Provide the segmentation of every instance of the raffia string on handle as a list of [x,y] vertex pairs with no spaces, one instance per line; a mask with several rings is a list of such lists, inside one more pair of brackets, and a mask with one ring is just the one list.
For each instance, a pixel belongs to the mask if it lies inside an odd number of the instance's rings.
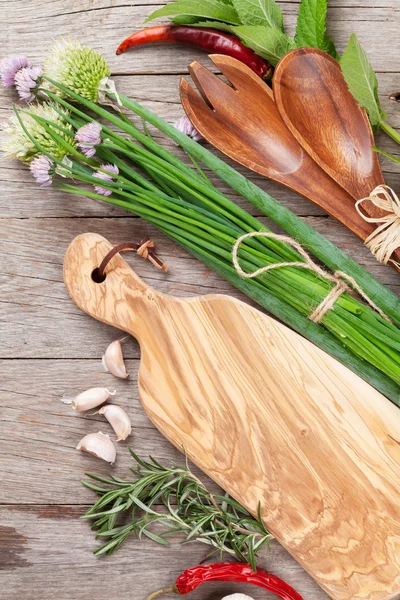
[[[310,320],[316,323],[320,322],[327,312],[333,308],[335,303],[344,292],[352,291],[348,284],[365,300],[367,304],[379,314],[385,321],[392,322],[389,318],[369,297],[358,284],[355,279],[344,272],[340,271],[331,274],[323,269],[312,260],[310,256],[299,243],[290,237],[269,232],[261,231],[254,231],[240,236],[236,241],[233,247],[232,254],[233,264],[237,272],[241,277],[249,279],[254,278],[266,272],[287,267],[296,267],[308,269],[313,271],[335,285],[321,303],[316,308],[309,317]],[[276,263],[262,267],[251,273],[244,272],[239,263],[238,256],[239,248],[243,241],[254,237],[262,237],[269,238],[281,241],[295,248],[299,254],[303,257],[305,262],[300,261],[284,262]]]
[[[400,268],[400,263],[392,260],[391,257],[394,251],[400,247],[400,200],[394,190],[388,186],[384,185],[378,185],[371,193],[368,197],[360,199],[356,202],[355,207],[358,213],[366,222],[380,224],[366,239],[364,243],[374,255],[378,261],[386,264],[391,261],[396,267]],[[362,209],[362,204],[366,201],[371,201],[374,205],[388,214],[378,218],[373,218],[366,215]]]

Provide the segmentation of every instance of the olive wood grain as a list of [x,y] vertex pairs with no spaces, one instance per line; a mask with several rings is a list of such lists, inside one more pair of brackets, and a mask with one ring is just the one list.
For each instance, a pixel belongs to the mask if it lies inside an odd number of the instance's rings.
[[237,162],[258,173],[282,184],[301,194],[322,208],[345,225],[364,241],[373,231],[373,225],[365,222],[355,210],[353,198],[339,185],[309,156],[286,126],[275,104],[273,93],[266,83],[244,64],[228,56],[210,55],[210,58],[232,85],[227,84],[195,60],[189,67],[189,71],[202,96],[202,98],[183,77],[180,84],[181,101],[186,113],[201,135],[222,152]]
[[[385,184],[377,154],[372,148],[375,144],[373,133],[365,110],[359,105],[350,92],[337,61],[326,53],[314,48],[298,48],[285,55],[278,64],[273,79],[273,87],[276,105],[285,123],[299,143],[321,168],[325,171],[356,200],[367,197],[379,185]],[[370,202],[364,202],[363,209],[369,217],[377,218],[384,217],[387,213]],[[400,247],[394,253],[396,260],[400,260]]]
[[76,237],[67,251],[64,264],[64,280],[71,297],[80,308],[99,320],[124,330],[138,339],[141,350],[139,377],[140,399],[150,419],[169,441],[182,451],[254,515],[260,502],[262,519],[282,544],[335,600],[380,600],[392,598],[400,591],[400,426],[398,409],[361,379],[303,338],[259,311],[232,297],[215,294],[190,298],[176,298],[156,291],[142,281],[118,254],[109,262],[105,282],[94,283],[92,273],[112,246],[101,236],[89,233]]

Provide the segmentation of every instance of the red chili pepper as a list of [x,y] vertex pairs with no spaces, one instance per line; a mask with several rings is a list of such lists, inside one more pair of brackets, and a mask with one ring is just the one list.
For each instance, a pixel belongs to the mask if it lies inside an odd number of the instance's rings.
[[180,43],[200,49],[210,53],[225,54],[237,59],[250,67],[256,74],[265,79],[271,74],[272,68],[267,62],[243,44],[235,36],[220,32],[211,28],[201,28],[185,26],[166,25],[152,27],[136,32],[121,43],[116,52],[117,55],[121,54],[130,48],[136,46],[141,46],[146,44],[166,42],[169,43]]
[[163,594],[170,593],[174,593],[183,595],[193,591],[202,584],[206,582],[216,581],[242,582],[255,585],[275,594],[284,600],[303,600],[301,596],[289,585],[278,577],[271,574],[265,570],[257,568],[255,573],[250,565],[238,563],[230,563],[226,562],[205,566],[197,566],[184,571],[177,579],[172,588],[156,592],[148,597],[147,600],[151,600]]

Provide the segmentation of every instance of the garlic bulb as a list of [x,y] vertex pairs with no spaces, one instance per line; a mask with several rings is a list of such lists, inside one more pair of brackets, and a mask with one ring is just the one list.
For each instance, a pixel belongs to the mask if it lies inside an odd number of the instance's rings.
[[110,344],[107,348],[105,353],[102,359],[102,364],[105,371],[110,373],[119,378],[128,378],[128,373],[124,363],[122,349],[121,340],[116,340]]
[[221,600],[253,600],[253,598],[241,593],[237,593],[227,596],[226,596]]
[[131,422],[129,417],[123,409],[115,405],[109,404],[104,406],[98,411],[94,414],[104,415],[112,427],[117,436],[117,441],[125,440],[129,436],[131,432]]
[[79,411],[85,411],[99,406],[108,400],[110,396],[114,396],[117,390],[111,391],[106,388],[96,387],[85,391],[73,398],[64,396],[61,401],[67,404],[71,404],[73,409]]
[[99,432],[89,434],[82,438],[78,444],[76,449],[81,450],[114,465],[116,458],[116,448],[108,435]]

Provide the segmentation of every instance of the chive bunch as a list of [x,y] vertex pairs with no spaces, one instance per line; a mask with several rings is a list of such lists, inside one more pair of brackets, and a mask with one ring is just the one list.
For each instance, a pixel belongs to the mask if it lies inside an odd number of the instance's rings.
[[[15,111],[23,132],[36,149],[54,163],[56,172],[73,179],[74,185],[61,180],[56,186],[66,192],[100,200],[122,207],[150,222],[278,318],[336,358],[373,385],[400,406],[400,300],[335,246],[264,192],[207,150],[137,103],[122,95],[109,91],[109,99],[116,100],[180,144],[193,160],[195,168],[190,167],[155,141],[146,130],[142,131],[123,113],[115,114],[49,78],[52,90],[59,89],[58,93],[46,89],[53,108],[64,120],[64,126],[31,111],[28,118],[36,121],[50,138],[63,149],[68,162],[52,154],[29,131],[24,124],[27,111]],[[251,280],[240,277],[232,264],[232,248],[239,236],[252,231],[269,231],[261,222],[239,207],[215,188],[197,164],[198,159],[235,190],[254,204],[332,270],[341,270],[352,276],[368,295],[393,322],[388,322],[363,302],[345,293],[336,302],[333,310],[328,311],[317,325],[307,318],[334,287],[330,281],[314,272],[296,267],[288,267],[262,274]],[[241,245],[238,255],[242,269],[251,272],[266,265],[303,260],[289,244],[272,238],[251,238]],[[80,152],[75,142],[76,131],[86,124],[95,121],[88,111],[102,119],[101,143],[96,149],[96,156],[91,158]],[[98,185],[100,172],[104,174],[101,185],[108,195],[97,193],[87,184]],[[114,165],[112,177],[106,166]]]

